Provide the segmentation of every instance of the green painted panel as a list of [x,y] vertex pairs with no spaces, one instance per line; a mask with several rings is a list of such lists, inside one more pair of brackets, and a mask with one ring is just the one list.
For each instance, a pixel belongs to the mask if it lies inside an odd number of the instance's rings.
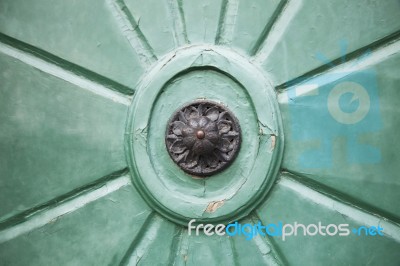
[[[287,97],[281,97],[280,104],[283,117],[286,143],[283,164],[283,168],[293,171],[344,193],[349,197],[366,203],[399,219],[400,205],[395,203],[400,202],[400,181],[399,177],[400,167],[398,163],[400,159],[399,153],[400,143],[390,139],[396,129],[400,128],[399,111],[397,107],[400,94],[398,87],[400,80],[398,73],[400,62],[400,55],[397,54],[368,69],[359,71],[359,73],[371,73],[367,76],[355,73],[319,88],[315,88],[309,96],[299,97],[294,96],[296,87],[282,94],[292,95],[290,102],[286,102]],[[342,84],[350,85],[353,81],[363,85],[370,98],[367,115],[360,121],[354,124],[343,124],[333,119],[327,111],[328,102],[330,98],[329,93]],[[342,108],[349,107],[360,108],[356,105],[365,104],[362,99],[354,102],[344,103]],[[355,115],[358,109],[349,109]],[[321,129],[322,120],[325,126]],[[310,123],[300,121],[313,121]]]
[[153,49],[156,54],[160,56],[174,49],[175,47],[173,21],[174,17],[171,17],[168,1],[150,0],[129,0],[125,1],[133,16],[139,25],[142,32]]
[[176,254],[175,253],[177,246],[178,248],[179,240],[180,227],[176,226],[175,224],[168,221],[163,218],[158,216],[156,217],[151,225],[153,227],[148,227],[145,233],[145,238],[151,241],[148,245],[144,246],[143,253],[144,251],[143,257],[137,258],[137,265],[170,265],[175,259]]
[[57,1],[41,0],[33,2],[29,2],[18,0],[0,1],[0,32],[11,36],[79,65],[133,88],[143,71],[139,63],[139,59],[118,25],[117,18],[113,16],[112,8],[107,1],[88,0],[84,1],[77,0],[67,1]]
[[117,265],[122,259],[129,247],[133,238],[137,235],[150,212],[149,210],[132,186],[127,186],[72,213],[64,215],[40,228],[0,245],[0,256],[2,265]]
[[238,6],[237,14],[235,19],[234,28],[234,34],[232,40],[232,46],[239,48],[247,52],[251,52],[254,46],[256,46],[260,40],[259,41],[259,37],[263,35],[264,30],[266,30],[270,24],[274,12],[279,4],[283,0],[240,0]]
[[198,43],[214,43],[216,38],[222,2],[222,0],[179,0],[182,1],[182,7],[184,16],[185,26],[189,42],[193,44]]
[[[0,265],[335,265],[399,265],[400,233],[398,145],[394,133],[400,126],[397,108],[399,76],[400,4],[398,0],[321,1],[313,0],[168,0],[38,1],[28,2],[3,0],[0,6]],[[227,106],[239,120],[243,139],[238,157],[228,169],[203,179],[186,174],[170,159],[165,146],[165,132],[168,120],[179,107],[195,100],[204,98]],[[194,217],[199,222],[221,223],[241,219],[242,224],[287,222],[335,224],[348,223],[352,229],[362,225],[383,227],[385,236],[335,236],[259,237],[247,241],[244,236],[189,235],[185,224]],[[364,85],[369,97],[368,107],[373,113],[358,121],[331,125],[333,107],[345,107],[339,120],[348,118],[366,98],[358,86],[357,82]],[[286,83],[304,74],[340,77],[318,86],[284,91]],[[333,94],[336,101],[327,102],[328,92],[334,87],[351,91]],[[279,108],[283,111],[284,134],[276,96],[281,100]],[[353,73],[339,74],[334,71],[343,69]],[[325,64],[332,59],[339,67]],[[285,144],[285,158],[281,166],[281,159]],[[284,173],[276,179],[278,170]],[[310,167],[310,161],[319,167]]]
[[[285,21],[290,21],[289,26],[279,29],[279,33],[283,35],[262,67],[269,73],[273,83],[279,85],[297,77],[332,60],[372,43],[388,35],[400,30],[400,4],[398,0],[378,1],[363,0],[357,1],[350,0],[330,1],[309,0],[302,1],[298,12],[292,17],[288,16]],[[316,54],[323,54],[322,58]],[[291,2],[298,3],[296,0]]]
[[[278,250],[283,254],[289,265],[398,265],[400,261],[398,254],[400,247],[400,242],[384,236],[372,236],[358,235],[351,233],[347,236],[326,236],[314,235],[316,236],[303,235],[300,228],[297,237],[289,236],[283,242],[282,237],[273,237],[273,240]],[[271,223],[277,224],[279,222],[294,224],[295,222],[307,225],[320,223],[324,226],[331,224],[349,224],[349,228],[352,229],[370,222],[370,218],[368,216],[358,216],[359,212],[354,208],[349,215],[341,211],[340,203],[332,200],[325,204],[323,196],[315,199],[313,194],[306,189],[302,192],[303,188],[296,188],[297,185],[293,185],[293,181],[286,182],[288,180],[284,176],[285,182],[280,182],[275,186],[267,201],[259,208],[257,212],[264,225]],[[389,230],[377,217],[375,226],[381,225],[384,229]],[[398,226],[397,228],[397,236],[399,236]]]
[[96,95],[83,89],[44,73],[0,53],[0,78],[1,82],[0,97],[0,220],[41,203],[121,169],[126,167],[123,146],[123,134],[127,107]]
[[232,250],[230,241],[228,236],[217,236],[219,235],[206,236],[203,232],[199,232],[199,235],[195,235],[193,231],[189,237],[187,230],[183,230],[183,236],[181,240],[181,248],[175,262],[176,265],[222,265],[234,265],[234,258]]
[[[243,235],[238,236],[230,237],[234,254],[236,265],[282,265],[285,263],[281,259],[279,254],[275,251],[268,237],[263,237],[259,235],[253,236],[255,237],[247,241],[247,237]],[[255,217],[251,217],[254,219],[244,219],[240,221],[240,224],[251,224],[252,226],[256,226],[259,220]],[[248,227],[246,232],[250,233],[250,229]]]

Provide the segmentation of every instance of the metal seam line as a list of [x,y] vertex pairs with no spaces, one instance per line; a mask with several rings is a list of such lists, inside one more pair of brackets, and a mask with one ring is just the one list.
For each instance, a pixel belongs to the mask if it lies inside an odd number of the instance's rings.
[[5,54],[18,60],[46,73],[61,79],[79,87],[100,96],[113,101],[124,105],[129,106],[132,100],[127,96],[121,93],[112,90],[100,84],[81,76],[79,76],[74,73],[64,69],[63,68],[27,53],[11,46],[7,45],[3,43],[0,43],[0,52]]
[[116,179],[106,182],[103,186],[99,188],[67,201],[59,205],[48,210],[45,210],[33,215],[30,219],[26,221],[6,229],[0,232],[0,243],[2,243],[17,237],[28,232],[41,227],[63,215],[77,210],[89,203],[101,198],[127,185],[131,184],[129,175],[125,175]]
[[364,212],[357,208],[341,202],[336,201],[325,195],[302,184],[296,181],[289,177],[282,176],[278,184],[291,190],[305,198],[322,206],[339,213],[344,215],[357,222],[363,225],[374,226],[380,225],[384,228],[383,233],[390,238],[391,238],[400,243],[400,231],[399,227],[381,217],[376,216],[369,213]]

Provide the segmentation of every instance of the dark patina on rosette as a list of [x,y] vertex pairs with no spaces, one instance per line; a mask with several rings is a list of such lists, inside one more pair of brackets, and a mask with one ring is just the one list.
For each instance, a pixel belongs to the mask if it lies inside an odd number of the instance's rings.
[[179,165],[181,169],[190,174],[203,177],[211,175],[223,170],[230,165],[237,155],[240,148],[241,138],[240,126],[235,116],[225,107],[219,104],[209,101],[197,101],[181,108],[174,114],[168,123],[165,140],[167,149],[173,161]]

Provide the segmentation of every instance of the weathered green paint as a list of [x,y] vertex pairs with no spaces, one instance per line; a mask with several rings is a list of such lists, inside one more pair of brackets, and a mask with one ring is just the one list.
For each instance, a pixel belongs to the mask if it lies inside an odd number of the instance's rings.
[[[396,0],[380,1],[250,0],[165,0],[39,1],[1,0],[0,8],[0,265],[323,265],[399,265],[400,230],[398,145],[393,133],[400,127],[397,108],[400,60],[400,3]],[[327,105],[317,99],[309,105],[295,105],[307,114],[301,117],[294,115],[290,108],[298,99],[289,93],[298,86],[333,72],[375,70],[380,130],[358,135],[356,141],[378,148],[381,153],[381,160],[373,164],[349,164],[346,158],[346,139],[342,136],[333,140],[332,168],[305,168],[298,159],[308,149],[321,147],[319,140],[299,141],[292,125],[300,125],[301,134],[314,133],[306,122],[318,116]],[[177,108],[200,98],[207,98],[227,106],[239,120],[243,134],[241,150],[233,164],[221,173],[204,179],[197,179],[184,173],[169,157],[165,149],[164,134],[168,120]],[[352,226],[383,226],[385,236],[311,237],[257,237],[249,242],[242,237],[189,235],[185,225],[193,217],[199,222],[224,223],[239,219],[243,223],[295,223],[348,223]],[[346,75],[313,89],[322,92],[335,82],[346,80]],[[340,132],[359,134],[351,127],[339,125]],[[324,123],[319,124],[316,132],[325,132]],[[328,154],[321,153],[321,162],[327,160]]]
[[126,186],[115,192],[90,204],[75,212],[58,217],[42,227],[27,234],[22,235],[10,241],[0,244],[0,251],[1,265],[116,265],[121,261],[127,251],[134,237],[140,234],[142,225],[146,223],[146,219],[151,211],[140,198],[132,186]]
[[72,1],[72,2],[40,0],[31,5],[23,1],[0,1],[0,32],[47,51],[57,56],[121,83],[132,88],[143,73],[139,57],[131,48],[124,36],[119,30],[119,26],[113,14],[112,6],[106,1],[91,0],[87,1]]
[[237,14],[233,13],[232,15],[235,26],[233,30],[233,34],[222,44],[228,45],[235,49],[239,48],[249,53],[253,53],[255,48],[263,41],[270,28],[272,25],[274,15],[276,15],[281,11],[279,7],[285,3],[285,0],[274,0],[270,1],[258,0],[253,0],[251,1],[237,1]]
[[220,9],[224,0],[180,0],[176,2],[178,2],[182,11],[183,15],[184,27],[187,33],[188,42],[192,44],[213,43],[215,42],[217,32],[218,28]]
[[[173,25],[173,19],[170,14],[168,3],[170,1],[146,0],[131,0],[124,2],[131,12],[133,17],[140,26],[140,29],[153,49],[155,54],[161,56],[168,52],[174,50],[177,44],[175,44]],[[151,16],[146,15],[156,13]]]
[[322,225],[347,223],[355,227],[368,224],[376,226],[379,222],[386,232],[387,237],[373,237],[352,235],[345,237],[334,237],[310,236],[306,237],[300,234],[295,238],[288,238],[284,241],[280,238],[274,238],[274,242],[277,248],[284,255],[289,265],[305,265],[310,263],[310,257],[313,265],[350,265],[348,264],[364,265],[368,264],[375,265],[397,265],[399,261],[398,254],[400,247],[398,225],[392,225],[371,214],[361,212],[355,207],[348,207],[337,202],[336,199],[319,193],[314,193],[306,190],[307,186],[298,186],[298,182],[290,176],[284,174],[281,179],[275,187],[267,201],[258,209],[257,214],[264,223],[274,222],[278,220],[292,223],[295,221],[305,224],[317,224],[320,220]]
[[[356,1],[348,0],[334,1],[305,0],[301,1],[288,1],[288,7],[292,16],[282,17],[281,23],[277,24],[276,31],[279,36],[279,43],[267,38],[265,49],[270,56],[266,57],[262,67],[270,74],[272,82],[278,86],[324,65],[328,62],[338,58],[340,64],[341,56],[358,50],[366,46],[372,46],[378,40],[395,33],[399,34],[400,22],[400,5],[397,0],[379,1],[372,1],[360,0]],[[321,53],[325,58],[317,58],[316,53]],[[341,43],[346,45],[341,47]]]
[[1,156],[0,165],[0,185],[1,189],[0,198],[1,205],[0,212],[0,221],[95,180],[112,172],[125,168],[126,164],[122,148],[124,124],[127,108],[123,105],[114,103],[71,84],[31,67],[4,54],[0,54],[1,83],[0,94],[0,152]]

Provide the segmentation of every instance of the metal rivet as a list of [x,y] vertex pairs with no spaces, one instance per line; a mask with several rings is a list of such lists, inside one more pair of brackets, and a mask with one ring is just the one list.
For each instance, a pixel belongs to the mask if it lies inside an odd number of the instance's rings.
[[199,139],[204,139],[205,135],[205,132],[202,130],[198,130],[196,133],[196,137]]

